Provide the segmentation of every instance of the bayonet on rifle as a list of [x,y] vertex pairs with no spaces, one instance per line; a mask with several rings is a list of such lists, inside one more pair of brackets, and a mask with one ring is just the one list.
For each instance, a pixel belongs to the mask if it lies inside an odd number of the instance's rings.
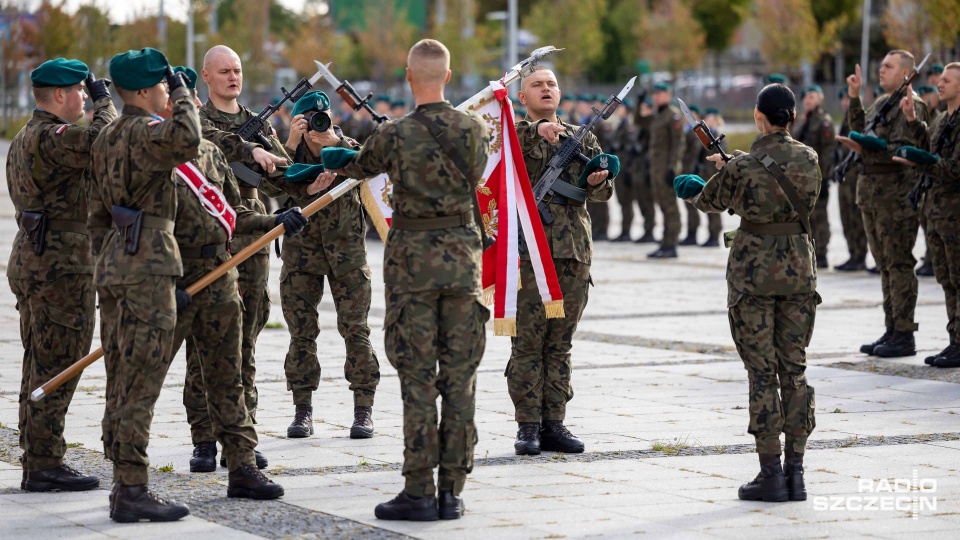
[[332,63],[323,64],[315,60],[315,63],[318,69],[318,74],[322,74],[322,78],[335,89],[336,93],[349,105],[356,111],[364,108],[379,125],[387,120],[387,116],[378,114],[369,102],[373,97],[372,92],[362,98],[349,81],[345,80],[341,82],[329,71],[329,67]]
[[683,114],[686,120],[702,144],[708,151],[712,151],[719,154],[725,163],[729,161],[734,157],[723,152],[721,145],[721,141],[725,138],[725,134],[721,134],[718,138],[714,135],[702,119],[698,121],[694,117],[687,105],[681,99],[677,98],[678,103]]

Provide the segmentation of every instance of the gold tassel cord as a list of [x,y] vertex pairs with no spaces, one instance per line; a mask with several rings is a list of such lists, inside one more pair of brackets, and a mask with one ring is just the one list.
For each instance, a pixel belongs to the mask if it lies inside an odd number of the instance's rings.
[[553,300],[545,302],[544,301],[544,305],[546,314],[546,318],[550,319],[555,318],[564,318],[565,316],[563,300]]
[[494,319],[494,336],[516,336],[517,332],[516,323],[516,318],[506,318],[502,319]]
[[376,200],[369,183],[365,182],[361,186],[360,191],[362,204],[369,215],[382,241],[385,243],[387,238],[389,227],[379,205]]

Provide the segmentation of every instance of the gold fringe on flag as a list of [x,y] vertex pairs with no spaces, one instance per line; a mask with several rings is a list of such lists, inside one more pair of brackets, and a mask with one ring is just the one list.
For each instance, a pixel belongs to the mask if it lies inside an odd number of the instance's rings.
[[494,336],[516,336],[517,332],[516,325],[516,318],[507,318],[503,319],[494,319]]
[[555,318],[565,318],[563,300],[552,300],[550,301],[544,302],[545,310],[546,314],[546,318],[550,319]]
[[385,243],[387,238],[389,227],[370,187],[368,182],[363,182],[360,188],[361,202],[369,215],[382,241]]

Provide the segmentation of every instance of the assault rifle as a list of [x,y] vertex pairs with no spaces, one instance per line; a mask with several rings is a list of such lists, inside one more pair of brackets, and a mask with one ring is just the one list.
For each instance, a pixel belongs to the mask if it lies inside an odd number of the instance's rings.
[[[876,137],[875,129],[879,126],[886,126],[890,120],[888,116],[899,104],[903,97],[912,91],[911,85],[929,58],[931,54],[927,54],[923,61],[908,74],[901,85],[880,107],[876,113],[866,125],[863,134]],[[859,153],[851,151],[834,169],[834,180],[838,183],[842,183],[848,170],[860,157]]]
[[[960,142],[951,140],[949,135],[960,120],[960,106],[948,117],[944,121],[943,128],[940,133],[933,149],[933,154],[939,155],[953,144]],[[921,174],[918,180],[907,196],[913,210],[918,210],[920,202],[923,196],[933,183],[933,178],[928,174]]]
[[349,105],[357,112],[362,108],[366,110],[377,123],[381,124],[387,120],[387,116],[378,114],[373,107],[369,103],[373,96],[372,92],[362,98],[348,80],[339,81],[328,69],[332,62],[325,65],[321,64],[319,61],[315,61],[319,74],[334,88],[336,93]]
[[289,93],[285,88],[281,87],[282,99],[276,104],[267,105],[258,115],[248,120],[235,132],[247,141],[258,142],[267,150],[273,150],[273,144],[262,134],[268,119],[279,110],[287,101],[296,102],[311,89],[323,74],[319,71],[309,79],[303,77]]
[[593,107],[594,114],[587,123],[581,126],[572,137],[566,139],[548,163],[546,170],[533,188],[533,194],[538,206],[538,210],[544,224],[550,224],[554,221],[554,217],[549,209],[547,202],[543,200],[548,193],[552,192],[557,181],[566,168],[576,159],[586,163],[590,160],[581,151],[583,140],[598,121],[608,119],[622,102],[634,85],[636,77],[632,77],[618,95],[611,95],[600,110]]

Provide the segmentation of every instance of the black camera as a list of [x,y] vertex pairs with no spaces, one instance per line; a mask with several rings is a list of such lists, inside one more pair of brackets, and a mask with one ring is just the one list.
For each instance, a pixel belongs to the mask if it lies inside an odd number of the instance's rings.
[[304,114],[304,117],[307,122],[307,131],[327,132],[332,126],[332,121],[330,117],[327,113],[320,111],[316,111],[314,112],[309,112]]

